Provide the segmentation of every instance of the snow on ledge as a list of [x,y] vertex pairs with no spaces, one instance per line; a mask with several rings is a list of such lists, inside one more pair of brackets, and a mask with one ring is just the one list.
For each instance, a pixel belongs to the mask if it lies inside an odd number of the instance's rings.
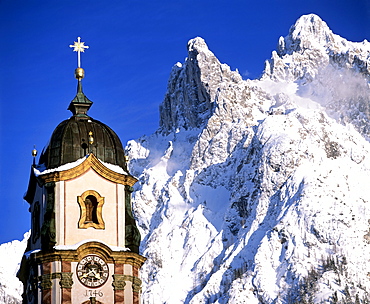
[[62,165],[56,168],[50,169],[46,169],[44,165],[41,165],[41,166],[37,168],[37,167],[34,168],[34,172],[36,176],[47,174],[54,172],[56,172],[65,171],[73,168],[76,167],[82,163],[87,159],[88,155],[84,157],[77,160],[73,162]]
[[[54,172],[59,172],[68,170],[76,167],[85,161],[89,156],[90,155],[87,155],[73,162],[62,165],[56,168],[50,169],[46,169],[44,165],[42,165],[38,167],[33,168],[35,176],[38,176],[51,173]],[[98,159],[105,167],[117,173],[125,175],[129,174],[119,166],[104,162],[102,160]]]
[[41,249],[34,249],[36,250],[32,250],[24,253],[24,255],[27,259],[32,255],[30,254],[36,253],[41,251]]
[[[73,245],[60,245],[54,246],[54,249],[59,250],[76,250],[82,245],[89,242],[98,242],[103,244],[108,247],[113,251],[116,252],[123,251],[128,252],[126,251],[131,251],[130,249],[126,247],[122,247],[114,246],[109,245],[102,241],[97,239],[88,239],[81,241]],[[24,253],[24,255],[27,259],[33,254],[41,251],[41,249],[35,249]]]
[[103,161],[99,159],[99,160],[104,166],[113,171],[120,174],[127,175],[129,174],[120,167],[120,166],[104,162]]
[[54,249],[59,250],[76,250],[82,245],[89,242],[98,242],[103,244],[110,248],[113,251],[130,251],[130,249],[126,247],[113,246],[109,245],[102,241],[97,239],[87,239],[82,241],[81,241],[73,245],[58,245],[54,246]]

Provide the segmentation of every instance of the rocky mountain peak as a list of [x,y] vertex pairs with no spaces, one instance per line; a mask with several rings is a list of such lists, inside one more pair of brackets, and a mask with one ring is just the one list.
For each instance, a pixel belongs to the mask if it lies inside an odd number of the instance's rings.
[[290,28],[289,34],[284,38],[280,37],[277,48],[277,51],[273,51],[271,59],[265,62],[265,69],[262,78],[269,78],[275,81],[295,81],[301,84],[307,84],[312,82],[318,74],[328,68],[351,70],[355,72],[360,72],[365,77],[369,77],[370,73],[370,43],[365,40],[361,43],[357,42],[351,42],[333,33],[325,22],[321,18],[313,14],[301,16],[294,25]]
[[189,58],[197,59],[197,55],[200,53],[204,53],[207,56],[214,56],[214,55],[209,49],[204,39],[200,37],[197,37],[193,39],[189,39],[187,47],[189,56]]
[[324,21],[318,16],[314,14],[310,14],[308,15],[304,15],[298,19],[294,25],[290,28],[288,36],[284,38],[280,37],[278,48],[278,53],[280,56],[294,52],[302,52],[307,49],[318,48],[324,47],[334,42],[334,35],[330,29]]
[[[172,69],[165,98],[160,107],[161,131],[129,143],[128,150],[131,161],[131,172],[137,172],[140,181],[133,195],[134,209],[143,237],[143,254],[149,259],[143,267],[143,303],[155,301],[163,303],[266,303],[359,303],[369,303],[368,276],[368,269],[362,261],[369,255],[370,221],[369,199],[366,183],[370,168],[368,157],[370,132],[369,88],[367,78],[370,50],[367,43],[353,43],[333,34],[324,21],[314,14],[300,17],[286,37],[280,39],[278,52],[274,52],[262,79],[243,80],[225,64],[220,63],[201,38],[191,39],[188,44],[188,56],[183,64],[178,63]],[[170,290],[162,289],[169,284],[174,287]]]
[[160,106],[160,131],[166,133],[179,129],[186,129],[197,128],[204,125],[213,112],[218,101],[218,93],[221,83],[230,82],[237,83],[242,82],[242,78],[239,73],[235,71],[231,71],[229,66],[221,63],[209,49],[203,38],[197,37],[188,41],[188,56],[183,64],[177,63],[172,69],[169,79],[167,89],[164,100]]

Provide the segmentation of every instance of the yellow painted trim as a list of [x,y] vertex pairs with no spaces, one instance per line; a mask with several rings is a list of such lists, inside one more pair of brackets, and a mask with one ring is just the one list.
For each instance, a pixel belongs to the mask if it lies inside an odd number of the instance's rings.
[[118,173],[108,168],[101,163],[95,155],[91,153],[82,163],[73,168],[63,171],[58,171],[38,176],[46,182],[44,183],[61,181],[73,179],[87,172],[91,168],[98,174],[106,179],[115,183],[132,186],[137,182],[136,178],[130,175],[126,175]]
[[[96,229],[105,229],[105,225],[104,221],[102,217],[102,208],[104,204],[104,197],[101,197],[100,195],[97,191],[93,190],[87,190],[80,196],[78,196],[77,200],[80,207],[80,218],[78,226],[78,228],[82,229],[86,229],[90,227],[92,227]],[[85,223],[86,221],[86,206],[85,202],[86,198],[90,195],[94,196],[97,200],[98,203],[96,212],[98,223],[98,224],[93,222]]]
[[95,254],[100,256],[107,263],[112,264],[129,264],[140,268],[146,260],[146,258],[136,253],[128,251],[112,251],[109,247],[104,244],[95,241],[91,241],[83,244],[75,250],[55,250],[52,252],[45,252],[43,251],[32,253],[31,256],[33,260],[37,260],[41,263],[57,261],[64,261],[77,262],[81,260],[84,256],[91,254]]

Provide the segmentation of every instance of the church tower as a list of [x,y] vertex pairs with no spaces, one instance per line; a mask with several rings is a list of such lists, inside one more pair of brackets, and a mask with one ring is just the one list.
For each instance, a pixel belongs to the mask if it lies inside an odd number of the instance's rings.
[[[72,112],[72,116],[58,125],[54,131],[49,142],[42,152],[37,166],[35,160],[32,166],[28,188],[24,198],[30,205],[29,210],[31,214],[31,233],[18,275],[24,286],[23,303],[52,304],[66,303],[79,304],[109,304],[113,303],[136,304],[140,302],[141,281],[139,277],[139,270],[146,259],[139,254],[140,236],[131,210],[131,194],[137,179],[128,172],[127,163],[121,141],[114,131],[104,124],[87,115],[92,103],[83,93],[82,86],[84,71],[80,66],[80,53],[88,47],[79,39],[72,46],[78,55],[78,67],[75,72],[78,83],[76,96],[70,103],[68,109]],[[35,149],[32,156],[36,157]]]

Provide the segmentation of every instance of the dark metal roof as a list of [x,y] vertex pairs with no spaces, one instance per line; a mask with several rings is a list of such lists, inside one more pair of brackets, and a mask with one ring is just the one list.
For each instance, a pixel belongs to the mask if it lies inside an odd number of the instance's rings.
[[[47,169],[55,168],[68,163],[73,162],[85,156],[91,152],[101,160],[108,163],[120,166],[127,172],[127,170],[122,143],[116,133],[106,125],[85,115],[73,115],[71,118],[62,122],[57,126],[52,135],[48,145],[40,157],[39,164],[44,164]],[[89,132],[91,132],[94,140],[93,144],[89,144]]]

